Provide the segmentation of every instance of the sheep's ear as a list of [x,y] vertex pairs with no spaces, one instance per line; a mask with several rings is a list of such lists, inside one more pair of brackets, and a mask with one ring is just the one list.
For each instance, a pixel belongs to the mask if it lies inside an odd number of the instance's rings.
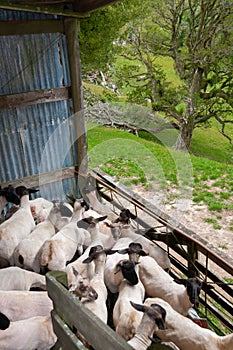
[[71,217],[73,213],[72,212],[66,205],[66,203],[61,202],[59,203],[59,207],[61,214],[61,216],[66,217]]
[[137,304],[131,301],[130,300],[130,304],[138,311],[145,312],[145,305],[141,304]]
[[141,255],[139,256],[148,256],[148,253],[144,252],[146,251],[141,250],[139,254]]
[[114,250],[110,249],[109,250],[105,250],[106,255],[110,255],[114,254],[118,252],[118,250]]
[[202,289],[207,290],[214,289],[214,286],[209,284],[205,281],[203,281],[202,284]]
[[75,268],[76,267],[72,266],[72,270],[75,277],[76,277],[80,274],[79,273]]
[[107,215],[100,217],[96,219],[98,222],[103,221],[109,216]]
[[81,206],[85,208],[85,212],[86,211],[90,209],[90,205],[84,200],[81,202]]
[[35,193],[41,191],[39,189],[29,188],[28,189],[28,190],[30,194]]
[[130,218],[134,220],[138,217],[130,212]]
[[127,248],[123,249],[121,249],[117,251],[119,254],[127,254],[129,251],[129,249]]
[[184,284],[182,285],[187,286],[187,279],[181,278],[174,278],[174,281],[179,284]]
[[84,263],[88,263],[92,262],[94,258],[92,257],[94,256],[90,256],[88,257],[81,262]]

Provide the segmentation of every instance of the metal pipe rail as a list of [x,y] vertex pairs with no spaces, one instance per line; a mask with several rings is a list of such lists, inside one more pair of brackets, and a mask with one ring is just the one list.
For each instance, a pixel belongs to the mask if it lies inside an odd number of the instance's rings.
[[[200,299],[204,309],[203,313],[207,317],[209,322],[219,334],[226,334],[233,331],[233,290],[232,286],[233,282],[233,260],[211,244],[203,239],[194,232],[181,224],[174,225],[171,217],[152,204],[122,185],[114,181],[110,176],[98,169],[94,169],[91,173],[91,182],[94,182],[101,200],[111,206],[113,211],[118,214],[122,207],[128,207],[136,215],[135,224],[139,232],[167,251],[171,261],[171,274],[175,276],[198,276],[210,285],[213,289],[204,288]],[[216,325],[216,319],[218,320]]]

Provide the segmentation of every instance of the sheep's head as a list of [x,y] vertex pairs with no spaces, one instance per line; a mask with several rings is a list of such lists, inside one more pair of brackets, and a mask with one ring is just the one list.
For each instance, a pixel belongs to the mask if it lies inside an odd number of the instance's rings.
[[92,287],[91,286],[88,278],[84,278],[73,266],[73,273],[75,277],[69,286],[69,291],[74,294],[80,298],[84,298],[89,301],[92,301],[97,299],[98,297],[98,295],[94,288]]
[[117,263],[116,268],[115,274],[121,271],[123,276],[131,285],[135,285],[139,282],[137,272],[136,274],[135,267],[137,263],[136,261],[136,263],[130,260],[124,259],[120,261]]
[[143,249],[142,245],[139,243],[131,242],[128,247],[129,248],[118,250],[119,255],[120,254],[128,254],[129,256],[129,260],[130,260],[136,263],[137,262],[139,261],[140,256],[144,256],[148,255]]
[[138,311],[140,311],[142,312],[155,322],[155,324],[158,328],[159,329],[163,330],[165,329],[165,325],[166,311],[163,307],[158,304],[144,305],[146,304],[137,304],[131,301],[130,300],[131,305]]
[[198,307],[199,305],[199,296],[203,285],[203,281],[202,281],[197,277],[193,277],[191,278],[185,279],[179,278],[181,279],[175,279],[176,282],[180,284],[184,284],[184,285],[186,288],[188,296],[190,301],[194,306],[194,307]]

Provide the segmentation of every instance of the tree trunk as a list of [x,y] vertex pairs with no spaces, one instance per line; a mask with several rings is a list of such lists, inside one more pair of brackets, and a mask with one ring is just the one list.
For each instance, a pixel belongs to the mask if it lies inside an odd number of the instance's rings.
[[203,73],[202,69],[198,68],[195,69],[193,76],[192,83],[190,87],[189,94],[189,99],[187,100],[185,117],[181,119],[180,124],[180,128],[178,137],[174,148],[178,150],[189,151],[190,153],[190,146],[194,128],[195,126],[196,99],[197,98],[195,97],[200,95],[200,84],[202,77],[202,73]]
[[180,128],[179,133],[177,138],[176,143],[174,147],[176,150],[185,151],[186,151],[190,152],[190,147],[193,130],[193,128],[192,124],[190,125],[189,123],[187,124],[184,123]]

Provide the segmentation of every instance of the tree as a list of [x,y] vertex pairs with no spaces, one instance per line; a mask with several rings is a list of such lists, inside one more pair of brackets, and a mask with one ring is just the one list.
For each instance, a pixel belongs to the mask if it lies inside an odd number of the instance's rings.
[[[232,23],[233,15],[233,0],[168,0],[164,1],[150,1],[150,16],[142,20],[142,16],[132,22],[122,38],[120,47],[122,51],[122,45],[125,41],[123,56],[134,65],[139,65],[137,70],[130,65],[122,67],[120,78],[125,77],[126,84],[131,87],[129,96],[132,100],[141,102],[146,96],[151,100],[153,109],[163,111],[166,117],[176,123],[179,133],[176,144],[177,149],[189,149],[194,129],[214,117],[221,125],[221,133],[231,141],[231,137],[226,131],[226,126],[233,122],[233,100],[232,96],[233,76],[233,49],[232,45],[233,33]],[[170,56],[174,61],[174,67],[182,82],[178,87],[169,86],[161,68],[156,62],[155,58],[159,56]],[[129,75],[129,71],[134,72]]]
[[115,42],[119,36],[122,28],[127,23],[140,11],[139,0],[126,0],[122,1],[119,1],[112,5],[91,13],[89,17],[80,20],[79,41],[80,41],[81,57],[83,71],[84,75],[93,73],[97,71],[104,70],[102,71],[108,70],[111,63],[115,56]]

